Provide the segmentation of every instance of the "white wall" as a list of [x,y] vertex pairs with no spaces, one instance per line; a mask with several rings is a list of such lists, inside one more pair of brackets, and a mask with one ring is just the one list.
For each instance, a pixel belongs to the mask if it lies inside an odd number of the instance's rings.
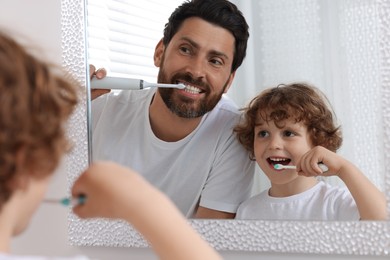
[[[30,228],[22,235],[14,240],[12,247],[13,252],[19,254],[73,255],[83,254],[95,259],[156,259],[151,249],[124,248],[97,248],[73,247],[68,245],[67,228],[67,209],[52,205],[42,205],[33,219]],[[29,43],[40,46],[45,49],[45,57],[57,63],[61,63],[61,53],[60,0],[37,0],[33,1],[25,0],[18,0],[8,1],[2,0],[0,3],[0,27],[5,28],[15,34],[22,34],[32,40]],[[372,257],[309,255],[296,255],[237,252],[221,252],[225,259],[268,259],[272,260],[279,259],[287,259],[291,260],[300,259],[358,259],[385,259],[385,257]],[[49,191],[47,197],[60,197],[67,192],[67,180],[64,170],[60,168],[56,173]]]

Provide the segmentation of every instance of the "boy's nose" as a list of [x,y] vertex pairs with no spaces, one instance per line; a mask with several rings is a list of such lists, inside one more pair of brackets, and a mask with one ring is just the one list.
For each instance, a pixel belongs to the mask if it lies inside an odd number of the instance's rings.
[[269,144],[269,149],[281,149],[283,147],[283,143],[281,139],[281,138],[277,137],[279,136],[275,136],[271,138]]

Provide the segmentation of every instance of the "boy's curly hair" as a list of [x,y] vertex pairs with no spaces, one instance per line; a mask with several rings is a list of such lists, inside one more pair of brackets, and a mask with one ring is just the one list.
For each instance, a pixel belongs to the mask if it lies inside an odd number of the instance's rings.
[[28,53],[24,47],[8,36],[0,32],[0,208],[10,197],[15,187],[16,176],[23,174],[30,174],[37,178],[41,178],[53,172],[58,165],[63,154],[70,149],[65,132],[65,123],[73,111],[78,101],[76,83],[72,78],[66,79],[64,75],[58,75],[51,69],[55,67],[41,61]]
[[250,153],[251,160],[255,160],[254,151],[254,129],[260,119],[265,122],[273,121],[277,127],[283,127],[283,122],[288,119],[292,119],[296,122],[302,122],[306,125],[313,145],[320,145],[332,151],[336,152],[342,143],[342,138],[340,126],[336,126],[333,112],[326,97],[315,87],[305,83],[295,83],[286,85],[282,84],[276,87],[265,90],[255,97],[244,110],[243,121],[234,128],[234,130],[240,142]]

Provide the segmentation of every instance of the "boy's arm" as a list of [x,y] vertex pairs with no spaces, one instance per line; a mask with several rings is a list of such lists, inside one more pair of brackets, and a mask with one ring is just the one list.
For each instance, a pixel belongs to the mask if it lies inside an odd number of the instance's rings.
[[359,211],[361,220],[387,220],[387,216],[386,197],[356,166],[344,159],[343,165],[338,173],[339,178],[343,181],[351,193],[355,201]]
[[[308,152],[304,154],[297,165],[297,170],[300,175],[309,176],[316,176],[320,175],[325,176],[338,176],[346,185],[354,199],[360,214],[361,220],[387,220],[387,216],[386,197],[355,165],[339,155],[321,146],[316,146]],[[323,173],[317,164],[320,162],[324,163],[329,169],[327,172]]]
[[195,260],[199,259],[221,259],[217,252],[201,238],[201,237],[190,225],[184,217],[167,196],[150,184],[141,176],[132,170],[110,162],[94,162],[75,182],[72,189],[72,195],[76,197],[82,194],[86,196],[86,200],[84,204],[78,205],[73,208],[74,213],[83,218],[92,218],[99,217],[115,219],[122,219],[127,221],[143,235],[150,243],[153,249],[161,259],[191,259]]

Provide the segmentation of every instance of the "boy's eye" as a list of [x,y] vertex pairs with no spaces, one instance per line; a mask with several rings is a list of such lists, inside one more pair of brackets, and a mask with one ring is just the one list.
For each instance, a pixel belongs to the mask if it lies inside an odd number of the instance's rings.
[[291,131],[285,131],[284,134],[286,137],[291,137],[296,136],[294,135],[296,134]]
[[270,134],[266,131],[264,130],[263,130],[262,130],[258,132],[258,137],[263,137],[261,138],[266,137]]

